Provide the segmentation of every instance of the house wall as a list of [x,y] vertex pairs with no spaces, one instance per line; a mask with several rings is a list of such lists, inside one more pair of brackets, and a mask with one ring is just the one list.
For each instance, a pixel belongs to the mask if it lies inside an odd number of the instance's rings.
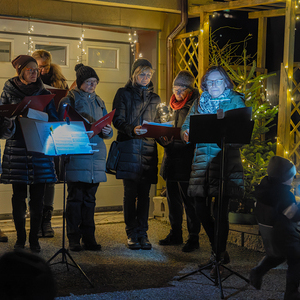
[[[94,5],[77,3],[42,0],[20,0],[0,1],[2,18],[0,17],[0,40],[8,40],[12,42],[12,59],[18,55],[28,53],[28,28],[34,24],[34,31],[31,35],[33,43],[43,43],[67,45],[68,49],[67,65],[62,67],[63,74],[67,77],[69,87],[75,79],[74,65],[75,67],[79,53],[77,46],[84,26],[84,47],[93,46],[100,46],[118,48],[120,55],[119,71],[111,71],[96,69],[100,80],[96,91],[106,103],[107,110],[111,110],[113,98],[118,88],[124,85],[129,78],[130,70],[130,47],[128,41],[128,31],[132,28],[138,29],[141,37],[140,44],[141,51],[145,57],[152,61],[155,72],[155,90],[165,102],[166,46],[167,37],[180,21],[180,15],[171,13]],[[114,176],[108,175],[107,183],[101,183],[97,193],[98,199],[97,208],[108,209],[122,206],[123,198],[123,190],[122,181],[116,180]],[[10,201],[12,193],[10,185],[0,185],[0,203],[1,207],[0,216],[4,217],[11,213],[11,206]],[[9,62],[1,63],[0,64],[0,88],[8,78],[15,76],[15,72]],[[55,194],[55,210],[62,210],[63,184],[57,184]],[[106,141],[108,150],[110,144],[116,137],[116,130],[113,139]],[[87,57],[83,56],[83,64],[87,63]],[[152,195],[156,194],[156,187],[152,188]],[[2,150],[6,142],[1,141]]]

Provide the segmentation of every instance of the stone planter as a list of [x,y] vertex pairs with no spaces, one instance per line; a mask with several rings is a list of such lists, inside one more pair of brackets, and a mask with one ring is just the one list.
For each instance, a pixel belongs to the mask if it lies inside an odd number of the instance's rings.
[[257,224],[257,223],[256,219],[254,215],[249,213],[241,213],[229,212],[229,217],[228,215],[229,221],[229,223],[234,224],[255,225]]

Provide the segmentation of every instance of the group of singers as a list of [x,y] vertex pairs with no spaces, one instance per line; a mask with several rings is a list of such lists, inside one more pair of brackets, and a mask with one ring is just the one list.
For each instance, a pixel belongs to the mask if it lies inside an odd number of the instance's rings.
[[[199,248],[199,231],[202,224],[209,238],[214,256],[216,250],[214,236],[216,206],[212,205],[218,196],[219,184],[220,156],[221,150],[218,144],[189,143],[190,114],[221,114],[228,110],[245,107],[244,95],[233,91],[233,83],[223,68],[219,66],[210,67],[201,80],[201,96],[195,85],[195,78],[191,72],[184,70],[179,72],[173,82],[173,92],[169,104],[169,120],[177,127],[181,127],[181,141],[163,136],[158,139],[139,137],[146,132],[142,127],[143,121],[161,122],[158,110],[161,99],[154,91],[152,80],[154,71],[150,62],[146,59],[139,58],[133,63],[129,80],[115,95],[112,109],[116,109],[113,124],[117,131],[117,138],[120,154],[115,177],[123,180],[124,192],[123,206],[128,248],[134,250],[139,249],[150,250],[152,246],[148,238],[149,195],[151,184],[157,183],[158,169],[157,143],[163,146],[165,151],[160,174],[165,179],[171,229],[167,237],[159,241],[160,245],[178,245],[183,243],[182,232],[183,205],[186,213],[189,236],[181,251],[190,252]],[[12,184],[13,193],[12,198],[13,217],[17,234],[15,249],[24,249],[27,237],[25,228],[26,212],[26,198],[29,198],[30,226],[29,239],[30,249],[34,252],[40,252],[39,237],[52,237],[54,232],[51,226],[51,218],[53,210],[54,188],[57,177],[53,158],[27,151],[18,118],[1,117],[0,138],[6,139],[2,163],[1,183]],[[95,238],[94,212],[96,200],[95,196],[100,182],[105,182],[106,148],[104,140],[112,137],[113,133],[111,125],[106,125],[101,132],[90,139],[94,150],[100,150],[91,155],[70,156],[70,161],[66,164],[67,200],[66,210],[67,234],[70,251],[92,250],[97,251],[102,248]],[[6,81],[0,100],[1,104],[17,104],[26,96],[50,94],[44,84],[59,88],[69,89],[59,67],[51,62],[51,54],[44,50],[36,50],[32,56],[20,55],[11,62],[17,72],[16,76]],[[105,103],[95,92],[99,77],[93,68],[78,63],[75,67],[76,75],[76,85],[60,102],[57,111],[52,99],[45,109],[50,121],[63,120],[64,104],[68,103],[87,120],[92,123],[107,114]],[[226,145],[225,182],[223,202],[220,223],[220,240],[221,258],[224,264],[230,261],[226,248],[228,232],[228,206],[230,197],[240,196],[243,192],[243,170],[238,145]],[[0,241],[7,241],[7,237],[0,230]],[[211,276],[215,276],[216,271],[212,269]]]

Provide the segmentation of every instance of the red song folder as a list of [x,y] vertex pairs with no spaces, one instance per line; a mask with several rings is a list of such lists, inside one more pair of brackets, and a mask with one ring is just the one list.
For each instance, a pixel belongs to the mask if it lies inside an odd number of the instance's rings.
[[72,121],[82,121],[84,124],[87,131],[92,131],[94,132],[92,136],[92,137],[100,133],[103,128],[107,125],[110,125],[112,121],[113,117],[115,113],[115,109],[109,113],[102,117],[102,118],[91,124],[79,113],[71,106],[67,103],[65,111],[64,118],[69,117],[71,122]]
[[66,96],[68,92],[68,90],[66,89],[61,89],[46,85],[44,85],[46,89],[50,91],[51,93],[55,95],[54,98],[54,103],[57,110],[58,108],[58,107],[60,100]]
[[173,137],[174,140],[181,140],[180,133],[181,128],[179,127],[175,127],[167,125],[162,125],[165,123],[155,123],[151,122],[149,123],[145,123],[142,125],[142,129],[147,129],[147,133],[139,136],[142,137],[149,137],[157,139],[163,136],[169,137],[167,138],[170,139]]
[[8,104],[0,105],[0,115],[3,116],[10,118],[14,116],[24,114],[25,110],[29,108],[41,111],[44,111],[45,108],[53,98],[56,95],[52,94],[46,94],[48,95],[44,95],[28,96],[24,97],[20,103],[16,104]]

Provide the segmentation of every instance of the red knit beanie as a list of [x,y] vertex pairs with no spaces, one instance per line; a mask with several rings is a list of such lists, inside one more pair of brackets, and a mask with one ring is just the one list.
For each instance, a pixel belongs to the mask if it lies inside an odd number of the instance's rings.
[[27,55],[20,55],[16,57],[12,62],[13,67],[15,68],[18,74],[19,76],[20,74],[22,69],[30,62],[35,62],[37,65],[37,61],[31,56]]

